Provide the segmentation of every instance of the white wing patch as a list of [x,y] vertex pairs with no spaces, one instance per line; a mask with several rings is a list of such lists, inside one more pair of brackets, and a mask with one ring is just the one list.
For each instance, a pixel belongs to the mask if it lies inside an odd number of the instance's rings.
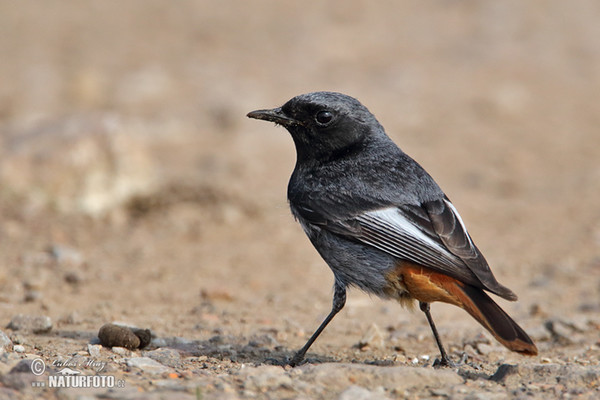
[[401,258],[425,265],[444,265],[447,269],[458,270],[464,268],[464,264],[457,256],[453,254],[442,244],[437,242],[426,234],[412,221],[402,214],[401,210],[395,207],[391,207],[367,212],[355,218],[361,224],[363,229],[360,240],[392,255]]
[[421,242],[428,247],[432,247],[443,253],[448,253],[448,251],[425,234],[401,213],[398,208],[394,207],[382,209],[373,211],[363,214],[380,221],[391,227],[395,231],[402,232]]

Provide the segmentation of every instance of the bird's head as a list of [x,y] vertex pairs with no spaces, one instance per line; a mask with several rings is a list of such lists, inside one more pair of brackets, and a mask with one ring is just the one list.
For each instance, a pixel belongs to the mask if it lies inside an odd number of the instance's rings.
[[330,92],[314,92],[297,96],[286,102],[283,106],[272,109],[259,110],[248,113],[247,117],[270,121],[283,126],[290,132],[295,143],[299,163],[336,158],[360,149],[369,140],[381,134],[385,135],[381,126],[367,108],[354,98],[340,93]]

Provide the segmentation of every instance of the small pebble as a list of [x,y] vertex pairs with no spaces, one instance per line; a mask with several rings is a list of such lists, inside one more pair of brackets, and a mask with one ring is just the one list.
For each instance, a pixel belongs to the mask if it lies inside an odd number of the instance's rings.
[[22,345],[14,345],[13,350],[18,353],[24,353],[25,351],[25,347]]
[[41,333],[45,333],[49,332],[52,328],[52,322],[50,318],[46,316],[35,316],[20,314],[16,314],[11,320],[7,327],[8,328],[17,331],[17,330],[29,332],[37,334]]
[[87,347],[89,355],[94,358],[99,358],[101,353],[101,349],[102,347],[101,345],[93,344],[88,344]]

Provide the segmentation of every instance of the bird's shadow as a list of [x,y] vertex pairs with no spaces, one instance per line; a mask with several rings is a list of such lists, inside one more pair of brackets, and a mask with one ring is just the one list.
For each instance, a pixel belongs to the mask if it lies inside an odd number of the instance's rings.
[[[198,357],[205,356],[224,361],[227,360],[236,363],[241,363],[257,365],[270,365],[287,366],[296,352],[280,345],[276,345],[272,346],[259,340],[241,338],[228,336],[216,336],[208,340],[200,340],[182,341],[180,337],[174,340],[166,339],[166,347],[177,351],[182,355],[190,357]],[[322,355],[309,353],[302,364],[308,363],[315,364],[337,361],[332,357]]]
[[[289,349],[279,344],[269,335],[258,335],[250,337],[227,335],[216,335],[207,340],[199,340],[180,337],[155,337],[149,346],[138,351],[150,351],[165,348],[175,350],[183,357],[207,357],[221,361],[228,361],[234,363],[256,365],[275,365],[285,367],[296,353],[296,349]],[[97,344],[99,339],[91,332],[60,330],[56,330],[46,335],[57,337],[87,341],[88,343]],[[466,379],[492,379],[492,376],[485,373],[475,366],[462,360],[457,366],[457,372]],[[340,362],[338,358],[316,353],[309,353],[300,365]],[[372,359],[370,360],[352,360],[347,362],[374,366],[387,367],[396,365],[393,361]]]
[[[183,337],[154,337],[148,346],[135,351],[150,351],[165,348],[176,350],[182,357],[200,357],[204,356],[223,361],[227,360],[234,363],[278,365],[283,366],[287,365],[295,353],[295,351],[280,345],[269,335],[262,335],[258,334],[249,338],[230,335],[216,335],[207,340],[200,340]],[[99,344],[98,336],[93,332],[74,330],[54,330],[42,335],[45,336],[86,342],[90,344]],[[336,361],[333,357],[309,353],[303,363],[323,363]]]

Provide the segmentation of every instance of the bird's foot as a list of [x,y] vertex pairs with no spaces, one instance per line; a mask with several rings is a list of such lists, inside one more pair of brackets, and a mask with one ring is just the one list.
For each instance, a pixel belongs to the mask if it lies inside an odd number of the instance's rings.
[[290,367],[295,367],[305,362],[305,357],[304,359],[305,354],[300,352],[297,352],[292,358],[288,360],[287,365],[292,366]]
[[446,354],[440,358],[436,358],[433,363],[433,367],[438,368],[456,368],[462,365],[465,365],[468,358],[467,354],[463,353],[461,356],[460,360],[456,363],[451,360]]

